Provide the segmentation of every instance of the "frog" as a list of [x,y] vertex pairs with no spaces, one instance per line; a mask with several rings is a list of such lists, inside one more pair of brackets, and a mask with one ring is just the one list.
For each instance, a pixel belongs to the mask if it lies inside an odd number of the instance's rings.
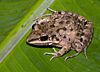
[[[93,24],[92,22],[87,20],[85,17],[75,13],[66,11],[56,11],[49,8],[48,10],[49,10],[53,13],[45,15],[39,17],[35,20],[35,24],[33,24],[32,29],[32,31],[27,38],[26,42],[29,44],[39,46],[53,46],[53,47],[54,52],[46,52],[43,54],[48,55],[52,55],[52,58],[51,56],[50,61],[55,58],[58,57],[60,57],[68,53],[69,51],[74,50],[76,53],[69,56],[66,56],[64,60],[66,61],[67,59],[75,57],[81,53],[82,52],[84,52],[85,57],[87,58],[86,52],[87,54],[87,48],[89,45],[91,41],[93,34]],[[54,47],[58,47],[59,49],[59,51],[57,51]]]

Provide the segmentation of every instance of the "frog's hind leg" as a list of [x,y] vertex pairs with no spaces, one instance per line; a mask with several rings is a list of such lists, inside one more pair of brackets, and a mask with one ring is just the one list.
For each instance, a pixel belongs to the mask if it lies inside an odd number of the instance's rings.
[[87,48],[84,48],[84,53],[86,60],[88,58],[87,55],[87,50],[86,52]]
[[[80,54],[81,51],[78,51],[78,52],[72,55],[66,57],[64,60],[65,61],[70,58],[76,57],[76,56]],[[84,54],[87,60],[86,48],[84,48]]]
[[52,12],[58,12],[50,8],[48,8],[46,9]]
[[45,14],[40,16],[39,16],[33,21],[35,21],[41,18],[50,16],[51,15],[53,14]]
[[[53,14],[45,14],[43,15],[42,15],[36,18],[34,21],[39,19],[40,18],[47,17]],[[58,12],[50,8],[47,8],[47,10],[48,10],[55,13],[56,12]]]
[[79,53],[75,53],[75,54],[68,56],[63,60],[65,61],[70,58],[72,58],[78,55],[79,55]]
[[76,47],[75,52],[76,50],[76,53],[72,55],[68,56],[64,59],[65,62],[67,59],[75,57],[80,54],[83,50],[81,47]]

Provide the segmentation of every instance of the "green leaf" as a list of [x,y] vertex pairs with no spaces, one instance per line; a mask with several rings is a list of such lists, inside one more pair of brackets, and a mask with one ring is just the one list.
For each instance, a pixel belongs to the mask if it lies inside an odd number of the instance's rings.
[[[2,62],[0,64],[0,72],[100,72],[100,43],[100,27],[99,29],[100,23],[100,1],[98,0],[55,0],[52,4],[53,0],[3,0],[1,1],[0,2],[0,44],[0,58]],[[48,48],[44,48],[38,47],[40,48],[33,47],[26,44],[26,39],[28,35],[31,31],[29,30],[34,22],[35,18],[38,16],[42,15],[45,11],[48,6],[51,4],[50,8],[51,8],[58,11],[65,10],[63,11],[68,11],[72,12],[77,13],[85,17],[93,22],[94,30],[93,38],[91,43],[87,50],[87,53],[88,59],[86,60],[83,54],[84,53],[82,53],[76,57],[68,60],[65,63],[64,58],[69,54],[63,55],[65,56],[58,58],[53,59],[55,60],[50,61],[50,57],[52,56],[46,56],[42,54],[45,52],[52,51],[52,49],[47,47]],[[69,53],[71,54],[73,53]]]
[[[52,0],[50,1],[44,1],[34,12],[34,6],[29,13],[19,22],[16,26],[9,34],[1,44],[0,47],[0,61],[2,61],[12,50],[20,40],[30,28],[32,25],[33,23],[34,25],[34,21],[36,17],[44,13],[47,8],[51,3],[50,2],[54,1]],[[39,3],[41,2],[40,0]]]

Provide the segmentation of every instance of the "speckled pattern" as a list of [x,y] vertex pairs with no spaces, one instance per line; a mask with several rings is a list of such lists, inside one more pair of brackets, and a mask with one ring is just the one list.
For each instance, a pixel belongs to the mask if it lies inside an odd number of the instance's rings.
[[54,56],[50,59],[64,55],[66,53],[71,50],[75,50],[76,52],[76,54],[74,54],[65,58],[65,60],[72,57],[77,56],[80,52],[84,51],[85,57],[86,55],[86,49],[89,44],[89,43],[91,40],[93,31],[92,22],[88,21],[84,17],[77,14],[76,14],[69,12],[62,11],[60,12],[54,12],[54,13],[50,15],[46,15],[38,18],[37,20],[36,18],[36,22],[32,27],[32,31],[29,36],[28,35],[27,42],[30,44],[37,45],[41,46],[41,45],[45,46],[50,45],[55,46],[61,48],[59,51],[57,51],[54,49],[55,52],[53,53],[46,52],[45,54],[51,54]]

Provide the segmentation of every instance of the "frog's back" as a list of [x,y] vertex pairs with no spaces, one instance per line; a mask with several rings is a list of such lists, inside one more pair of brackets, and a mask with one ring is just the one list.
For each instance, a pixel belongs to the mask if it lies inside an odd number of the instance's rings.
[[[51,37],[50,39],[55,40],[62,41],[60,40],[66,41],[66,42],[71,44],[73,48],[78,48],[76,47],[80,46],[80,48],[83,48],[88,45],[88,43],[92,36],[92,23],[86,20],[84,17],[77,14],[71,13],[72,12],[67,12],[61,11],[63,12],[56,12],[51,15],[48,16],[42,19],[42,20],[43,21],[39,20],[40,21],[42,22],[38,22],[40,23],[40,28],[43,33],[45,33],[50,37]],[[78,42],[78,46],[77,45]]]
[[55,50],[54,49],[55,53],[45,53],[47,54],[51,54],[54,56],[50,59],[52,60],[55,56],[56,57],[62,56],[65,53],[72,49],[73,50],[77,51],[77,53],[71,56],[66,57],[65,60],[68,58],[76,56],[81,52],[84,51],[85,57],[86,55],[86,49],[89,44],[90,40],[91,41],[93,30],[92,26],[92,22],[86,20],[84,17],[77,14],[76,14],[69,12],[61,11],[63,12],[54,12],[53,14],[45,16],[40,17],[36,20],[36,24],[33,25],[31,34],[29,36],[27,40],[28,43],[36,45],[51,45],[59,47],[61,47],[61,48],[58,52]]

